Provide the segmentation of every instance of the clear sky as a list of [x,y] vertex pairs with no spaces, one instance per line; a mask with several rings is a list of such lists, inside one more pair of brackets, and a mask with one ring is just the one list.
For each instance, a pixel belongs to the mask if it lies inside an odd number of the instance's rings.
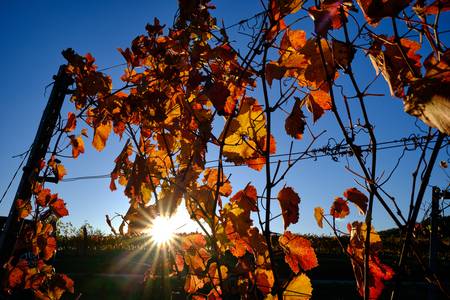
[[[89,52],[94,56],[100,69],[109,67],[123,62],[123,58],[116,49],[128,47],[134,37],[145,32],[145,25],[157,16],[163,24],[172,24],[177,7],[177,1],[122,1],[110,0],[88,1],[23,1],[13,1],[1,0],[0,5],[0,35],[1,39],[0,56],[2,70],[0,74],[2,114],[0,121],[0,132],[3,144],[0,148],[0,192],[3,193],[21,159],[11,157],[27,150],[33,140],[51,88],[45,89],[64,60],[60,53],[64,49],[70,47],[82,54]],[[355,186],[354,176],[345,170],[346,158],[337,163],[328,158],[302,161],[291,170],[285,181],[286,185],[294,187],[302,198],[299,224],[291,225],[290,230],[298,232],[329,233],[329,230],[320,230],[315,223],[313,216],[313,207],[322,205],[327,212],[335,196],[342,196],[344,189]],[[67,202],[70,215],[63,219],[79,226],[86,221],[95,227],[107,231],[104,214],[125,213],[128,207],[127,198],[119,191],[109,192],[109,179],[94,179],[84,181],[62,182],[56,186],[49,185]],[[414,126],[415,118],[404,113],[401,101],[390,97],[384,79],[378,79],[373,86],[374,91],[385,93],[386,97],[368,97],[367,102],[379,141],[397,139],[420,131]],[[113,161],[123,145],[116,137],[111,137],[104,151],[98,154],[86,141],[86,153],[75,160],[62,160],[68,171],[67,178],[82,176],[109,174],[113,167]],[[407,152],[390,182],[386,187],[398,200],[400,206],[406,210],[409,198],[411,175],[417,161],[417,153]],[[228,26],[262,11],[259,1],[222,0],[213,2],[218,8],[212,13]],[[227,174],[232,173],[231,182],[236,192],[250,181],[262,192],[264,172],[259,173],[244,167],[226,169]],[[338,140],[342,139],[332,115],[327,113],[313,128],[315,134],[326,128],[328,132],[316,143],[316,147],[322,146],[333,136]],[[290,139],[284,134],[284,117],[275,116],[274,131],[277,141],[277,153],[288,153]],[[380,151],[379,175],[388,174],[401,154],[401,149]],[[355,71],[363,86],[373,78],[375,73],[369,62],[359,54]],[[377,202],[374,213],[375,229],[392,227],[392,222]],[[18,177],[0,206],[0,215],[7,214],[17,186]],[[429,184],[444,187],[449,183],[443,171],[437,167]],[[245,37],[231,31],[236,47],[245,50]],[[301,151],[306,148],[308,140],[294,142],[294,151]],[[311,30],[312,20],[305,20],[296,27]],[[120,67],[107,71],[116,79],[121,73]],[[274,224],[274,231],[282,231],[282,222],[278,218]],[[74,107],[67,101],[63,111],[63,117]],[[362,218],[356,214],[352,214],[345,222]],[[444,20],[441,30],[449,29],[450,22]],[[444,150],[439,159],[449,160]],[[262,102],[261,94],[257,92],[253,95]],[[428,201],[431,194],[430,188],[426,193]],[[115,80],[115,88],[121,84]],[[350,87],[343,80],[344,87]],[[430,51],[425,49],[423,55]],[[445,35],[444,42],[449,39]]]

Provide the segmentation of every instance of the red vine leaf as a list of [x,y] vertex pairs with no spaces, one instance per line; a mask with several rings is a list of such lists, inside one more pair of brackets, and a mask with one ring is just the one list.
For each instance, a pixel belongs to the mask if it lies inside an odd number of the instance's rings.
[[362,214],[365,214],[367,209],[368,198],[360,191],[357,188],[353,187],[354,188],[347,189],[344,193],[344,197],[349,201],[355,204],[358,208]]
[[279,192],[277,197],[279,201],[281,207],[285,230],[290,224],[297,224],[299,217],[299,208],[300,198],[296,192],[290,187],[283,187]]
[[286,119],[285,124],[285,129],[287,134],[296,139],[302,139],[306,124],[306,118],[301,108],[301,100],[297,98],[294,99],[296,99],[294,105],[290,114]]
[[339,197],[336,197],[330,209],[330,213],[333,217],[338,218],[345,218],[349,213],[349,208],[347,202],[343,199]]
[[408,6],[411,0],[382,0],[384,1],[376,0],[357,0],[357,2],[361,8],[368,23],[374,26],[378,25],[380,20],[386,17],[393,17],[397,16],[400,12]]
[[[372,299],[377,299],[381,294],[384,288],[384,281],[390,280],[394,276],[394,271],[388,266],[382,263],[381,262],[378,257],[378,253],[381,248],[381,239],[372,226],[370,234],[369,266],[368,278],[369,286],[369,297]],[[351,229],[350,242],[347,249],[351,259],[359,294],[362,296],[364,295],[364,280],[363,276],[364,272],[364,264],[365,242],[367,231],[366,223],[357,222],[353,222]]]

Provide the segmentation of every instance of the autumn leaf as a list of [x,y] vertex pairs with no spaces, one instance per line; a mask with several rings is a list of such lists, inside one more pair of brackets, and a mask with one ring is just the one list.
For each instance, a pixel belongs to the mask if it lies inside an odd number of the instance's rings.
[[312,91],[306,96],[305,100],[306,106],[308,109],[313,115],[313,121],[315,122],[324,114],[326,110],[330,110],[332,107],[331,98],[329,94],[328,93],[321,90],[315,90],[317,91]]
[[232,193],[232,187],[230,181],[225,176],[222,170],[221,174],[220,179],[219,181],[218,174],[219,174],[218,170],[214,168],[206,168],[203,175],[204,176],[202,181],[205,183],[215,192],[217,187],[217,184],[219,184],[219,191],[220,195],[227,197]]
[[220,265],[220,277],[219,275],[219,271],[217,267],[217,263],[215,262],[214,262],[210,264],[208,272],[209,278],[211,278],[213,285],[217,286],[221,283],[220,282],[219,278],[222,278],[222,280],[226,280],[228,277],[228,268],[224,265]]
[[450,84],[450,50],[446,50],[438,60],[432,52],[425,60],[424,64],[426,71],[425,76],[411,82],[408,90],[408,94],[403,98],[404,104],[404,110],[408,113],[419,118],[430,127],[436,128],[443,133],[450,134],[450,118],[447,112],[450,107],[450,100],[448,96],[450,93],[449,82]]
[[14,288],[18,287],[19,286],[23,283],[25,274],[20,268],[16,267],[13,268],[13,269],[9,271],[8,278],[8,283],[9,287]]
[[352,61],[354,57],[355,51],[354,47],[350,44],[345,43],[335,39],[333,39],[332,42],[332,49],[333,55],[338,66],[343,69],[345,70],[349,66]]
[[92,144],[97,151],[102,151],[106,144],[106,142],[109,136],[112,127],[110,122],[105,122],[107,123],[102,123],[95,128],[94,131],[94,137],[92,143]]
[[362,214],[365,214],[367,209],[368,198],[360,191],[357,188],[353,187],[354,188],[347,189],[344,193],[344,197],[349,201],[355,204],[358,208]]
[[57,199],[57,200],[51,203],[50,206],[55,215],[59,218],[66,216],[69,214],[64,202],[62,199]]
[[310,241],[296,234],[293,234],[289,231],[285,231],[285,233],[279,237],[279,243],[285,253],[285,260],[295,274],[298,274],[300,271],[300,267],[303,271],[307,271],[319,265],[318,263],[316,255],[311,245]]
[[231,124],[226,132],[222,132],[221,139],[224,139],[223,155],[228,159],[226,160],[240,162],[253,157],[257,151],[258,146],[257,145],[260,139],[264,139],[266,135],[265,120],[263,109],[258,103],[256,99],[247,97],[241,100],[239,112],[235,118],[231,120]]
[[287,71],[285,67],[278,64],[280,63],[276,62],[269,62],[265,67],[265,77],[269,85],[270,86],[271,86],[274,79],[275,79],[279,80],[283,78],[286,72]]
[[[379,235],[375,231],[372,226],[370,233],[369,267],[368,273],[369,291],[369,295],[371,299],[377,299],[381,294],[384,288],[384,281],[390,280],[394,276],[394,271],[388,266],[382,263],[378,257],[378,253],[381,249],[381,240]],[[348,254],[350,255],[359,294],[362,296],[364,295],[364,277],[363,279],[364,269],[365,243],[367,232],[367,227],[365,223],[357,222],[352,222],[351,227],[350,242],[347,249]]]
[[66,169],[65,168],[62,164],[58,163],[60,164],[56,164],[56,173],[58,180],[62,180],[63,178],[67,173]]
[[[330,88],[327,82],[327,74],[332,79],[336,79],[338,75],[332,53],[331,49],[325,39],[320,39],[320,43],[323,55],[323,59],[317,40],[311,38],[306,41],[304,46],[298,52],[306,57],[308,64],[305,69],[296,76],[299,84],[302,87],[308,86],[312,89],[320,89],[326,91]],[[326,73],[325,71],[324,62],[326,66]]]
[[25,218],[31,213],[32,209],[32,207],[30,201],[27,201],[19,198],[19,199],[16,200],[16,208],[18,211],[19,212],[18,217],[23,219],[24,218]]
[[323,227],[324,209],[321,207],[315,207],[314,210],[314,216],[319,227],[322,228],[324,228]]
[[283,299],[294,299],[307,300],[311,298],[312,296],[312,290],[313,290],[310,279],[304,274],[303,273],[296,276],[290,281],[285,290],[283,293]]
[[231,203],[235,202],[245,211],[257,211],[257,192],[256,188],[252,185],[247,185],[244,189],[235,194],[230,200]]
[[274,276],[273,271],[269,269],[257,268],[255,272],[256,280],[256,285],[259,290],[265,295],[269,294],[271,292],[274,282]]
[[330,213],[333,217],[338,218],[345,218],[349,213],[349,208],[347,202],[343,199],[339,197],[336,197],[330,209]]
[[73,112],[69,112],[68,114],[68,118],[65,128],[64,126],[64,131],[66,132],[70,132],[74,130],[75,130],[76,126],[76,116]]
[[[232,114],[234,110],[236,100],[227,100],[230,95],[230,91],[226,85],[222,82],[216,82],[211,85],[211,87],[206,90],[206,94],[218,112],[219,115],[223,115],[228,116]],[[231,101],[232,103],[227,105],[227,101]]]
[[287,134],[296,139],[301,139],[303,135],[306,124],[306,117],[305,117],[301,108],[301,100],[297,98],[290,114],[286,119],[285,122],[285,129]]
[[54,254],[56,252],[57,246],[56,239],[53,237],[49,237],[45,239],[45,245],[42,252],[43,254],[42,258],[45,260],[49,260]]
[[283,187],[279,192],[277,197],[279,201],[281,207],[285,230],[290,224],[297,224],[299,217],[299,208],[300,198],[296,192],[290,187]]
[[403,56],[393,37],[388,38],[381,36],[375,39],[369,49],[368,53],[377,74],[381,71],[382,74],[389,86],[392,95],[399,97],[405,96],[404,87],[410,83],[415,81],[417,76],[421,75],[421,68],[420,55],[416,53],[422,46],[417,42],[409,39],[403,38],[400,39],[399,43],[406,55],[406,60]]
[[190,294],[194,293],[198,290],[202,288],[205,284],[205,279],[193,274],[188,274],[185,281],[184,289],[186,293]]
[[361,8],[368,23],[374,26],[378,25],[380,20],[386,17],[393,17],[397,16],[400,12],[408,6],[411,0],[382,0],[384,1],[376,0],[357,0],[357,2]]
[[78,157],[80,153],[84,153],[85,149],[84,146],[84,142],[81,136],[75,137],[75,135],[71,135],[69,136],[72,147],[72,155],[75,159]]
[[271,7],[276,9],[274,10],[279,11],[282,16],[285,16],[289,14],[293,14],[300,10],[304,1],[302,0],[271,0]]
[[308,12],[314,21],[314,30],[317,35],[325,37],[329,29],[338,29],[342,26],[341,5],[348,5],[348,2],[341,3],[342,1],[331,0],[327,0],[320,3],[320,9],[316,6],[309,8]]
[[41,189],[36,196],[36,203],[43,207],[47,206],[47,205],[51,200],[54,195],[55,197],[55,194],[52,195],[50,189]]
[[280,46],[280,54],[283,54],[290,51],[294,52],[299,50],[305,45],[306,41],[306,32],[302,30],[300,30],[286,29],[281,41]]

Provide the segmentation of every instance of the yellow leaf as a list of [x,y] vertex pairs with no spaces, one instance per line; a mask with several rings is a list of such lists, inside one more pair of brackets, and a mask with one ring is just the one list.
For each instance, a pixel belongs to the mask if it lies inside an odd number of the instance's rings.
[[312,296],[312,287],[310,279],[304,274],[302,274],[295,277],[294,278],[288,285],[286,289],[283,294],[283,299],[290,299],[303,300],[310,299]]
[[97,127],[95,128],[94,132],[94,136],[92,144],[97,151],[102,151],[106,144],[106,142],[109,136],[112,127],[110,122],[105,123],[107,124],[101,124]]
[[258,141],[266,136],[266,123],[264,113],[262,108],[254,98],[247,97],[242,100],[238,114],[232,121],[227,131],[222,133],[222,138],[225,134],[223,151],[224,155],[231,161],[242,159],[249,158],[257,152],[257,147]]
[[320,207],[316,207],[315,209],[314,207],[314,216],[319,227],[322,228],[323,228],[323,221],[324,209]]

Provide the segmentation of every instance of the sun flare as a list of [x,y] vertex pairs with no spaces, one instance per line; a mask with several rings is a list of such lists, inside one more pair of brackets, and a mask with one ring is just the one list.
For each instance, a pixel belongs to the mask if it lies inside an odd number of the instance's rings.
[[172,219],[174,219],[164,216],[158,216],[153,220],[149,230],[149,234],[152,241],[159,245],[169,244],[173,239],[175,234],[176,228],[174,223]]

